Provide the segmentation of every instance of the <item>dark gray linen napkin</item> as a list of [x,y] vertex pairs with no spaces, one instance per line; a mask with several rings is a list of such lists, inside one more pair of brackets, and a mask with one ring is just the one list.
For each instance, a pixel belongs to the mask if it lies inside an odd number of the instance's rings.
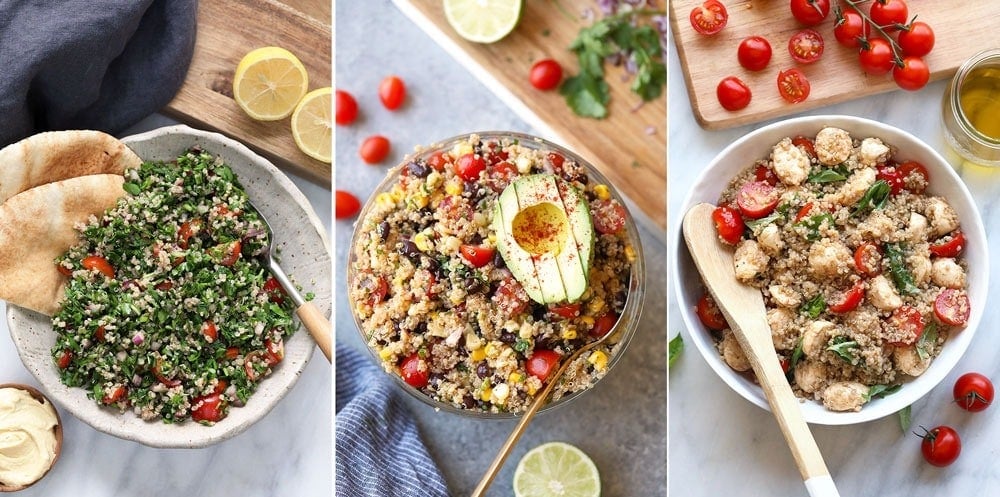
[[197,0],[0,0],[0,102],[0,147],[37,132],[64,129],[95,129],[111,133],[119,131],[160,109],[173,98],[185,78],[194,47]]

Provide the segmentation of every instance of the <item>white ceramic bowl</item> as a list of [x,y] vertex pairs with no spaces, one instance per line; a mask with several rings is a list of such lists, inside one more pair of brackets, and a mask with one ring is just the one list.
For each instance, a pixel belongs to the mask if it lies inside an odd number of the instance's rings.
[[[927,192],[945,197],[958,213],[963,231],[968,240],[964,255],[968,263],[968,292],[972,305],[971,316],[967,327],[949,338],[940,356],[935,359],[924,374],[907,383],[896,393],[872,401],[857,412],[835,412],[827,410],[821,403],[812,400],[801,403],[806,422],[827,425],[846,425],[877,419],[896,412],[922,397],[941,381],[958,362],[968,347],[978,326],[984,310],[987,297],[989,255],[984,227],[976,205],[964,183],[940,154],[911,134],[889,125],[865,119],[846,116],[808,116],[783,121],[755,130],[739,139],[721,151],[703,171],[689,192],[679,215],[701,202],[716,203],[721,192],[739,171],[768,156],[773,145],[782,138],[800,135],[813,136],[823,127],[832,126],[846,130],[855,138],[874,136],[898,149],[896,159],[901,160],[916,160],[927,167],[932,181]],[[766,398],[761,388],[749,378],[735,372],[721,359],[710,334],[699,321],[694,309],[704,287],[682,239],[679,220],[671,229],[672,272],[681,315],[688,331],[688,337],[711,367],[732,389],[751,402],[769,410]]]
[[[129,411],[123,414],[114,409],[100,407],[80,388],[70,388],[62,384],[50,351],[56,339],[49,317],[9,304],[7,317],[12,337],[24,366],[37,378],[53,401],[82,421],[105,433],[151,446],[169,448],[191,448],[207,446],[235,436],[266,415],[294,385],[313,353],[316,345],[306,329],[301,328],[285,342],[285,358],[258,387],[245,406],[231,408],[226,418],[210,427],[191,421],[168,425],[160,420],[144,421]],[[269,162],[241,144],[222,135],[193,129],[186,126],[169,126],[126,138],[124,142],[143,160],[174,160],[185,150],[196,145],[213,155],[220,156],[232,168],[254,204],[265,216],[271,226],[284,269],[307,291],[316,294],[314,302],[324,315],[329,316],[332,306],[332,270],[330,250],[325,230],[306,198],[285,175]]]

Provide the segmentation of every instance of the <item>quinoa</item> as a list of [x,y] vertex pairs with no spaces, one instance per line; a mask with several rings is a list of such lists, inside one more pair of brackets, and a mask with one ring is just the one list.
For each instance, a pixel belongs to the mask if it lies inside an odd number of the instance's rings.
[[82,241],[56,261],[60,270],[70,276],[60,310],[51,320],[58,336],[52,352],[65,385],[87,389],[88,396],[101,405],[132,411],[143,419],[177,423],[190,418],[209,425],[225,417],[230,405],[245,405],[258,384],[283,358],[283,340],[297,329],[292,319],[292,304],[257,256],[267,246],[267,231],[229,165],[199,149],[191,149],[171,162],[148,162],[125,172],[125,194],[111,210],[80,228]]
[[[365,217],[358,222],[353,251],[349,297],[367,343],[389,373],[397,375],[431,399],[465,410],[496,413],[524,411],[542,386],[545,375],[532,374],[531,360],[545,357],[562,359],[610,330],[623,311],[628,294],[630,271],[636,255],[626,236],[624,207],[610,193],[608,185],[594,184],[581,164],[541,145],[508,138],[483,139],[473,134],[444,150],[423,151],[400,167],[397,181],[375,197]],[[496,248],[498,234],[492,228],[495,203],[506,186],[520,176],[545,172],[555,174],[584,194],[595,223],[594,258],[589,270],[589,286],[577,302],[545,305],[531,301],[521,284],[514,278]],[[588,388],[604,375],[610,360],[622,346],[614,335],[571,365],[554,390],[553,399]],[[473,159],[483,161],[484,169],[471,177],[460,164]],[[470,246],[493,257],[472,262],[466,252]]]
[[[734,178],[718,199],[719,209],[731,209],[746,223],[734,254],[738,280],[762,290],[775,349],[797,396],[822,401],[829,410],[857,411],[874,396],[891,393],[908,380],[923,373],[942,349],[949,335],[965,326],[969,314],[963,237],[957,215],[944,199],[926,192],[930,179],[924,167],[912,161],[895,160],[897,151],[877,138],[853,139],[845,130],[825,128],[813,139],[802,137],[779,140],[768,159],[761,159]],[[718,349],[726,362],[737,371],[749,371],[749,364],[728,327],[715,325]],[[717,312],[709,297],[703,313]]]

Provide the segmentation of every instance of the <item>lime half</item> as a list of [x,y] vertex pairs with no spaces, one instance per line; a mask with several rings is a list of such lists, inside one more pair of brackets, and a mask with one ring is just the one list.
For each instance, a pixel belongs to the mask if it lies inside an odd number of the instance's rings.
[[551,442],[539,446],[528,452],[520,461],[515,471],[513,485],[515,497],[599,497],[601,492],[599,472],[592,460],[582,451],[576,447],[562,442]]
[[519,22],[523,6],[523,0],[444,0],[444,6],[445,14],[449,23],[462,38],[470,41],[482,43],[494,43],[512,32]]

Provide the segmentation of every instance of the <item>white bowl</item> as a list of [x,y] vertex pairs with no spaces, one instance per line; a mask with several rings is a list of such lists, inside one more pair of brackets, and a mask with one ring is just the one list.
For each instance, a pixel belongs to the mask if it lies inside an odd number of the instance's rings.
[[[262,383],[244,407],[231,407],[227,417],[212,426],[205,426],[189,420],[183,423],[167,424],[160,420],[144,421],[129,411],[123,414],[114,409],[99,407],[82,388],[69,388],[62,383],[50,352],[57,339],[49,317],[9,304],[7,317],[11,334],[19,355],[26,368],[38,379],[51,399],[79,419],[100,431],[125,439],[156,447],[173,448],[191,448],[207,446],[235,436],[266,415],[295,384],[313,353],[316,345],[306,329],[301,328],[285,342],[285,358]],[[188,148],[197,145],[207,152],[220,157],[233,169],[250,198],[270,223],[284,269],[307,291],[316,294],[314,302],[324,315],[329,316],[332,306],[332,269],[329,245],[324,228],[305,197],[285,175],[269,162],[241,144],[222,135],[193,129],[186,126],[169,126],[126,138],[124,142],[143,160],[173,160]]]
[[[913,135],[892,126],[865,119],[847,116],[809,116],[785,120],[753,131],[734,142],[716,156],[695,182],[682,205],[681,215],[699,202],[716,203],[721,192],[739,171],[768,156],[773,145],[782,138],[800,135],[813,136],[823,127],[832,126],[847,130],[853,138],[878,137],[898,150],[897,160],[916,160],[927,167],[931,180],[928,192],[945,197],[958,213],[963,231],[968,240],[964,256],[968,263],[968,293],[973,307],[966,329],[952,334],[939,355],[924,374],[907,383],[896,393],[872,401],[857,412],[835,412],[828,410],[819,402],[808,400],[801,404],[805,420],[810,423],[829,425],[853,424],[876,419],[895,413],[923,396],[942,380],[958,362],[968,347],[978,326],[984,310],[987,297],[989,255],[983,223],[975,203],[964,183],[941,155]],[[703,289],[700,276],[683,241],[679,221],[672,226],[671,249],[675,290],[689,338],[711,367],[732,389],[751,402],[765,409],[769,409],[766,398],[761,388],[749,378],[735,372],[721,359],[710,334],[699,321],[694,309]]]

